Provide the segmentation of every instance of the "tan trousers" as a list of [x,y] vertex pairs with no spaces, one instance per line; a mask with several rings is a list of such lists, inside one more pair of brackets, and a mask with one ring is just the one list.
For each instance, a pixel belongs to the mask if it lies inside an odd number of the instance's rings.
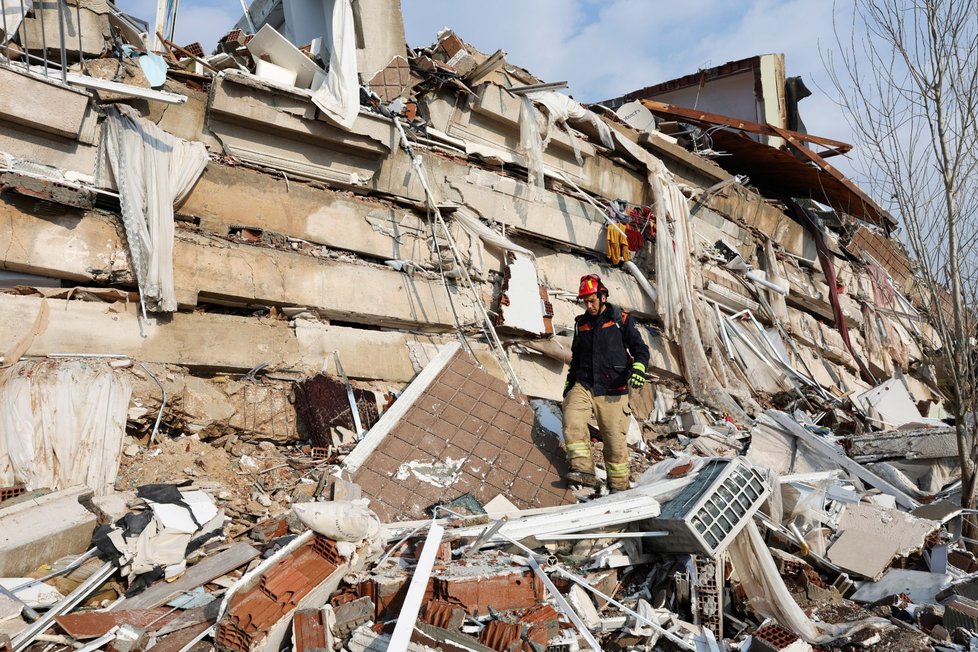
[[629,455],[626,438],[631,416],[627,395],[615,396],[594,396],[592,392],[576,383],[563,398],[563,424],[565,449],[572,470],[594,474],[588,427],[589,420],[595,415],[603,445],[603,452],[609,487],[613,489],[629,489]]

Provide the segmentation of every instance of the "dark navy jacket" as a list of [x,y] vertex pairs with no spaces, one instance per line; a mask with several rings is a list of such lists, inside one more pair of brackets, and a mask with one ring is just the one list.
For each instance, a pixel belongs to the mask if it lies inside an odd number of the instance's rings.
[[601,313],[594,317],[585,313],[575,318],[575,332],[572,347],[572,358],[567,379],[569,383],[578,383],[591,390],[594,395],[627,395],[632,362],[640,362],[647,367],[650,357],[649,350],[637,329],[634,319],[627,312],[607,302]]

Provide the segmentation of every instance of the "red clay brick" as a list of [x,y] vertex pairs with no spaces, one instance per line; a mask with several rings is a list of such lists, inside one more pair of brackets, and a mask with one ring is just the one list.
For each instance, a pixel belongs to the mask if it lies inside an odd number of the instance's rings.
[[467,491],[475,492],[480,487],[484,484],[484,476],[491,467],[483,462],[482,463],[468,464],[464,467],[461,479],[455,486],[464,486],[468,488]]
[[532,448],[525,457],[527,462],[535,466],[545,466],[549,465],[551,460],[544,451],[537,447]]
[[486,484],[496,489],[501,493],[507,493],[511,486],[515,478],[513,474],[495,466],[486,474]]
[[437,435],[432,433],[427,433],[418,444],[418,449],[423,452],[435,457],[436,459],[441,457],[447,443],[446,439]]
[[457,356],[448,364],[444,373],[449,372],[453,372],[466,377],[478,370],[477,366],[466,358],[464,354]]
[[398,426],[406,422],[413,424],[422,429],[428,428],[437,418],[433,412],[424,409],[418,403],[411,407],[405,415],[399,422]]
[[441,454],[441,459],[446,460],[450,459],[457,460],[465,459],[470,455],[470,451],[467,451],[457,446],[451,440],[446,444],[445,448]]
[[544,469],[537,465],[529,462],[525,462],[518,475],[530,482],[539,485],[546,478],[548,474]]
[[478,404],[475,400],[461,393],[458,393],[452,403],[453,406],[468,415]]
[[438,420],[429,429],[429,433],[440,437],[446,440],[451,440],[457,433],[459,429],[459,425],[451,423],[446,420]]
[[488,422],[493,420],[498,413],[498,409],[490,406],[480,401],[478,404],[473,407],[470,413],[473,416]]
[[451,369],[446,369],[438,378],[436,382],[446,384],[453,387],[459,387],[467,381],[467,374],[461,374]]
[[518,419],[504,412],[500,412],[493,421],[493,425],[507,433],[511,433],[516,430],[520,423]]
[[482,439],[491,444],[504,449],[508,447],[510,442],[513,438],[510,433],[506,432],[494,425],[487,428],[482,434]]
[[497,412],[501,409],[504,403],[509,400],[507,397],[489,388],[481,397],[480,400],[481,404]]
[[459,388],[459,394],[465,396],[475,402],[479,402],[482,396],[486,391],[485,387],[481,384],[474,382],[473,378],[471,378]]
[[467,413],[453,406],[449,405],[439,415],[443,421],[445,421],[457,427],[461,426],[467,416]]
[[417,442],[421,439],[419,437],[409,442],[402,438],[398,428],[398,432],[389,434],[382,443],[379,450],[397,460],[406,461],[417,451]]
[[387,482],[387,478],[382,477],[371,469],[368,464],[360,467],[352,477],[352,481],[361,485],[364,491],[368,492],[381,486]]
[[511,500],[516,499],[522,499],[528,502],[532,501],[535,497],[539,490],[539,486],[522,477],[516,477],[511,487],[509,496]]
[[388,454],[383,450],[378,450],[371,455],[368,461],[371,469],[378,474],[390,477],[396,473],[401,463],[410,458],[405,458],[401,459],[395,458]]
[[525,406],[521,404],[516,400],[508,400],[503,405],[501,409],[502,412],[518,419],[524,412]]
[[533,442],[521,437],[511,437],[506,448],[511,452],[520,457],[525,459],[527,457],[531,450],[535,448]]
[[481,479],[474,476],[468,473],[463,472],[459,480],[454,483],[450,488],[451,491],[458,492],[459,495],[470,493],[474,494],[479,491],[482,484]]
[[417,399],[412,407],[422,410],[433,415],[438,415],[448,403],[430,394],[424,394]]
[[480,441],[474,448],[472,452],[474,456],[482,459],[490,463],[494,462],[501,451],[498,447],[484,441]]
[[519,476],[524,459],[507,450],[503,450],[495,461],[495,466],[514,476]]
[[461,422],[460,426],[463,430],[474,435],[484,437],[488,426],[487,422],[470,415]]
[[426,390],[425,395],[428,397],[433,397],[445,403],[451,403],[457,392],[457,388],[449,385],[446,383],[434,383]]
[[467,453],[471,452],[480,440],[480,437],[467,432],[464,430],[458,430],[450,439],[450,443],[465,451]]

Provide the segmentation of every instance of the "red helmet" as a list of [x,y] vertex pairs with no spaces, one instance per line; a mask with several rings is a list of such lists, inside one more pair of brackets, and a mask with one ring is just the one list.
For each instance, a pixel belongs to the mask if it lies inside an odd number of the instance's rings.
[[592,274],[581,277],[579,286],[578,299],[582,299],[593,294],[603,294],[607,296],[607,289],[603,284],[599,276]]

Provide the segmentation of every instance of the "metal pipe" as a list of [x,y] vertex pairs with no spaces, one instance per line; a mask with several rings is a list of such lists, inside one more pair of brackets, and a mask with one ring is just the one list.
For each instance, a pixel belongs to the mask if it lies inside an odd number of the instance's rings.
[[746,273],[746,278],[772,291],[784,296],[788,294],[788,290],[761,277],[757,270],[752,270]]
[[10,590],[15,593],[24,589],[44,582],[49,579],[65,574],[79,567],[88,559],[97,553],[97,548],[91,548],[65,567],[51,572],[39,578],[21,584]]
[[669,536],[670,532],[658,531],[649,531],[646,532],[590,533],[577,533],[540,535],[534,536],[538,541],[547,541],[597,539],[609,539],[659,537]]
[[594,652],[601,652],[602,648],[578,614],[569,604],[537,562],[531,549],[517,541],[503,535],[511,543],[524,551],[527,555],[528,564],[548,590],[560,609],[571,621],[575,626]]
[[75,4],[76,8],[76,28],[78,40],[79,70],[84,75],[84,58],[83,54],[82,31],[81,17],[80,10],[81,0],[76,0]]
[[165,387],[159,380],[148,368],[143,362],[138,363],[157,384],[161,390],[162,394],[162,400],[159,412],[158,413],[150,439],[150,445],[154,444],[157,432],[161,421],[162,415],[167,403],[167,393]]
[[2,18],[3,34],[3,41],[0,43],[3,47],[3,53],[9,66],[11,63],[9,52],[9,46],[11,38],[9,32],[6,13],[6,8],[0,1],[0,18]]
[[495,535],[502,526],[509,521],[509,517],[504,515],[485,530],[468,549],[462,556],[462,559],[467,558],[476,552],[494,535]]
[[13,638],[11,645],[13,652],[21,652],[32,643],[36,635],[44,632],[54,621],[56,617],[69,612],[86,598],[113,575],[117,569],[114,562],[107,562],[96,571],[63,600],[52,607],[37,621]]
[[251,17],[248,5],[246,4],[245,0],[240,0],[240,3],[243,10],[243,14],[248,28],[251,34],[255,34],[256,30],[255,25]]
[[40,16],[41,28],[42,50],[42,54],[44,73],[45,78],[49,76],[49,69],[47,55],[45,20],[44,16],[45,12],[42,4],[38,12]]
[[696,647],[660,625],[629,608],[620,602],[602,592],[582,579],[562,568],[558,567],[556,571],[568,579],[596,595],[610,604],[614,605],[621,611],[650,626],[675,644],[687,650],[695,651]]
[[20,604],[23,616],[30,622],[34,622],[40,618],[39,613],[29,606],[12,592],[4,587],[0,585],[0,594]]
[[62,83],[67,83],[67,57],[65,41],[65,28],[64,5],[63,0],[57,0],[57,7],[59,23],[60,48],[61,62],[61,69]]
[[347,396],[355,426],[357,439],[360,440],[364,437],[364,431],[361,420],[358,407],[353,390],[352,385],[343,368],[340,359],[338,351],[334,351],[333,354],[337,371],[345,385]]
[[130,357],[126,354],[116,353],[81,353],[58,352],[46,354],[46,357],[51,358],[82,358],[105,359],[124,359]]
[[[27,34],[26,13],[23,0],[19,0],[19,4],[21,16],[21,25],[23,32],[22,44],[25,55],[26,55],[29,49]],[[26,70],[30,71],[30,66],[28,58],[25,56],[24,63]]]

